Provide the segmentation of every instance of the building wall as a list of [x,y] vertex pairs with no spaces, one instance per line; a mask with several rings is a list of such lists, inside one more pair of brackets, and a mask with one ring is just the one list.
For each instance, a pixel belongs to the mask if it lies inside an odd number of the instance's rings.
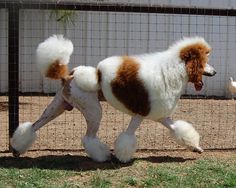
[[[42,77],[38,72],[35,66],[35,50],[40,42],[53,34],[62,34],[71,39],[74,44],[74,52],[71,58],[70,68],[80,65],[87,65],[96,66],[97,63],[108,56],[117,55],[127,55],[166,50],[165,49],[176,40],[184,36],[202,36],[209,42],[213,49],[210,59],[210,64],[214,66],[217,71],[217,75],[212,78],[204,78],[205,85],[203,91],[196,93],[191,84],[185,89],[184,94],[197,94],[223,96],[228,94],[226,87],[229,76],[236,77],[236,65],[235,61],[236,57],[236,17],[216,16],[178,15],[168,14],[125,13],[103,12],[89,12],[77,11],[71,19],[71,23],[56,22],[55,12],[42,10],[21,10],[20,17],[20,92],[41,92],[48,93],[55,92],[60,85],[59,81],[51,81]],[[0,92],[7,92],[7,14],[6,10],[0,10]],[[189,1],[185,0],[179,1],[170,1],[158,1],[162,5],[185,5],[205,7],[220,7],[224,8],[235,7],[235,1],[224,1],[214,0]],[[156,3],[157,1],[147,1],[150,3]]]

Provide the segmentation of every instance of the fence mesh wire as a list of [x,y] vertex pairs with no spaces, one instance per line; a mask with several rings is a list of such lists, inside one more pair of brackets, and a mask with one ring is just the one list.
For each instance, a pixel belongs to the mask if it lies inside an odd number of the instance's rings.
[[[53,34],[62,34],[73,41],[74,47],[74,52],[71,58],[70,69],[79,65],[96,66],[98,62],[109,56],[118,55],[126,55],[153,52],[164,50],[175,41],[185,36],[202,36],[209,42],[213,49],[210,61],[217,71],[217,75],[213,78],[204,78],[204,89],[200,92],[196,93],[190,83],[183,92],[183,96],[173,117],[175,120],[182,119],[191,122],[202,135],[201,145],[206,149],[221,149],[236,148],[236,101],[228,99],[229,93],[227,89],[228,77],[236,75],[235,59],[236,53],[236,18],[232,16],[221,16],[219,10],[219,15],[203,15],[156,13],[141,13],[125,12],[58,10],[60,9],[47,10],[40,8],[43,3],[37,2],[39,9],[25,9],[21,5],[19,20],[19,89],[20,95],[19,102],[19,122],[30,121],[34,123],[46,107],[60,86],[59,82],[46,79],[39,74],[35,65],[35,50],[38,44]],[[85,133],[86,125],[84,118],[78,110],[74,109],[73,111],[65,113],[39,130],[37,140],[31,149],[66,149],[73,150],[82,148],[80,140]],[[7,9],[0,9],[0,39],[1,43],[0,54],[1,61],[0,66],[0,87],[1,91],[0,110],[1,123],[0,130],[2,134],[1,139],[1,150],[8,148],[8,122],[7,97],[6,93],[8,85],[7,62],[7,30],[8,14]],[[137,131],[138,149],[176,149],[180,147],[171,140],[168,131],[161,124],[145,120]],[[118,134],[127,127],[130,117],[114,109],[106,103],[102,101],[103,111],[103,118],[98,136],[112,147],[114,141]],[[114,3],[114,1],[90,1],[95,3]],[[153,5],[153,1],[147,1],[145,5]],[[144,2],[136,2],[141,8]],[[59,3],[64,4],[55,0],[55,8]],[[77,3],[86,1],[73,1]],[[134,2],[128,1],[127,5]],[[32,5],[36,4],[35,0]]]

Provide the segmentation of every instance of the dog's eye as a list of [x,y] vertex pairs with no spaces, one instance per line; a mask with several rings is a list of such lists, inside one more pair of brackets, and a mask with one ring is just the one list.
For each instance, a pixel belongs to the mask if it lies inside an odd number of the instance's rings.
[[208,57],[209,56],[212,50],[211,48],[207,48],[209,49],[205,49],[205,53]]
[[206,55],[209,56],[210,55],[210,51],[206,51]]

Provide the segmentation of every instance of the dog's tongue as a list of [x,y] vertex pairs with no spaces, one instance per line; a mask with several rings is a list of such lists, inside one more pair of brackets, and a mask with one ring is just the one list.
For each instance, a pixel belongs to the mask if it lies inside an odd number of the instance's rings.
[[199,91],[201,90],[203,86],[203,82],[201,81],[194,83],[195,88],[198,92]]

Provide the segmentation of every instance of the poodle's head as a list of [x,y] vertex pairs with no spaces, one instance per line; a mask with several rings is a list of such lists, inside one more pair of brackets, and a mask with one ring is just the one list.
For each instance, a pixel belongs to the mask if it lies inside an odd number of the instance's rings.
[[180,56],[181,60],[185,63],[186,70],[188,77],[188,81],[194,84],[195,88],[197,91],[201,90],[203,86],[202,77],[203,75],[208,76],[213,76],[217,73],[216,72],[213,67],[208,64],[209,56],[211,51],[211,47],[208,44],[204,39],[199,37],[194,37],[196,38],[187,38],[182,41],[182,45],[180,49]]

